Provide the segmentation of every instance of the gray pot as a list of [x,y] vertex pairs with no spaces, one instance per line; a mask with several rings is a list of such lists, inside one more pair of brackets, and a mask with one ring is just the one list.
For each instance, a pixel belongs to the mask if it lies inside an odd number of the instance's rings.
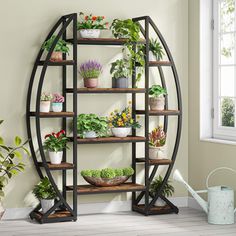
[[122,77],[121,78],[117,78],[116,80],[116,78],[112,78],[112,88],[128,88],[128,78]]
[[54,199],[40,199],[42,210],[43,213],[45,213],[54,206]]

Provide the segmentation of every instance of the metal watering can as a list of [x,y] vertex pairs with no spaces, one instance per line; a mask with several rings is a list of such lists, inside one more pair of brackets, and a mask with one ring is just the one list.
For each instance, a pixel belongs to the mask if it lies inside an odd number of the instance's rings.
[[[234,209],[234,190],[228,187],[224,186],[219,186],[209,187],[208,183],[209,181],[210,176],[217,171],[223,169],[232,171],[236,173],[236,171],[230,168],[226,167],[219,167],[221,168],[217,168],[209,173],[206,180],[206,184],[207,190],[201,190],[197,191],[193,190],[183,178],[178,170],[175,170],[173,175],[173,179],[184,184],[184,185],[191,194],[200,205],[207,214],[208,216],[208,223],[213,224],[234,224],[234,214],[236,211],[236,209]],[[199,193],[208,193],[208,202],[207,202],[197,194]]]

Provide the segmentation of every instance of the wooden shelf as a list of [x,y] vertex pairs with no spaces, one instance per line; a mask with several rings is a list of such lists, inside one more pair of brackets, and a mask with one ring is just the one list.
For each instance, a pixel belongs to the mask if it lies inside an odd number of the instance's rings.
[[[98,194],[107,193],[126,192],[144,191],[145,187],[144,185],[129,183],[125,183],[118,186],[106,187],[98,187],[90,185],[81,185],[77,186],[77,194],[81,195],[86,194]],[[73,186],[67,186],[67,190],[70,191],[74,190],[73,189]]]
[[[181,112],[178,110],[169,110],[157,111],[149,110],[149,116],[176,116],[181,115]],[[145,115],[145,110],[136,110],[136,114]]]
[[172,63],[168,61],[149,61],[149,65],[150,67],[165,66],[172,66]]
[[[74,168],[74,164],[65,162],[63,162],[60,164],[52,164],[49,162],[47,162],[48,166],[49,169],[52,170],[59,170],[72,169]],[[38,162],[38,164],[40,167],[44,167],[44,166],[42,162]]]
[[[39,115],[39,117],[44,118],[53,118],[60,117],[58,118],[63,117],[72,117],[74,116],[74,112],[40,112]],[[36,112],[30,112],[30,116],[36,116]]]
[[[145,142],[146,140],[146,138],[145,137],[137,136],[130,136],[122,138],[111,136],[113,137],[96,138],[89,138],[81,139],[83,138],[78,138],[77,141],[78,144],[91,144],[108,143],[128,143],[141,142]],[[72,138],[69,139],[72,140]]]
[[[163,214],[176,213],[176,211],[169,206],[168,205],[161,207],[156,207],[158,206],[151,207],[151,208],[148,213],[148,215],[158,215]],[[139,205],[135,205],[134,204],[133,209],[136,211],[140,213],[145,214],[145,205],[141,204]]]
[[[60,66],[69,65],[73,65],[75,64],[73,60],[63,60],[61,61],[49,61],[47,64],[47,66]],[[46,61],[40,61],[39,60],[38,65],[43,66],[45,62]]]
[[[172,160],[168,159],[149,159],[149,164],[152,165],[168,165],[172,164]],[[136,158],[136,162],[139,163],[145,163],[145,158]]]
[[[146,89],[144,88],[78,88],[77,91],[77,93],[95,93],[95,94],[100,93],[145,93],[146,91]],[[73,88],[70,88],[66,89],[67,94],[68,93],[73,93]]]

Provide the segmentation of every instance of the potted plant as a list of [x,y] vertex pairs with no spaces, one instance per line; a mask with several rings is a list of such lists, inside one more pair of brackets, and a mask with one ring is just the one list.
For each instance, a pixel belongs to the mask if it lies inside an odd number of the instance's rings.
[[[153,198],[155,194],[158,190],[159,190],[162,184],[163,180],[162,176],[160,174],[158,178],[157,176],[152,182],[150,186],[150,194]],[[174,187],[171,185],[169,179],[166,184],[165,184],[163,189],[161,193],[161,195],[162,195],[167,198],[172,196],[174,192]],[[161,207],[166,205],[166,202],[160,198],[158,198],[155,204],[157,206]]]
[[130,60],[124,59],[119,59],[112,63],[111,62],[111,67],[110,72],[112,75],[112,88],[128,88],[128,78],[132,77],[131,76],[132,69],[130,64]]
[[45,93],[45,92],[41,94],[40,108],[40,112],[49,112],[50,110],[50,104],[53,97],[52,94],[48,93]]
[[[61,39],[59,39],[53,51],[51,56],[50,61],[61,61],[63,60],[62,53],[69,53],[69,49],[68,45],[71,44]],[[53,43],[56,37],[54,34],[51,38],[44,42],[43,46],[42,44],[42,49],[44,49],[48,51],[50,50]]]
[[84,80],[84,86],[88,88],[96,88],[98,85],[98,78],[100,75],[102,71],[102,65],[98,62],[94,60],[90,60],[86,62],[82,64],[81,64],[79,72],[82,77]]
[[95,114],[79,114],[77,120],[77,132],[79,137],[82,138],[93,138],[107,136],[108,129],[107,118],[105,117],[100,117]]
[[88,15],[85,16],[83,12],[79,12],[81,13],[79,15],[81,19],[78,23],[77,21],[77,30],[78,30],[81,37],[84,38],[99,38],[101,30],[104,30],[108,28],[108,22],[104,22],[105,17],[103,16],[93,16],[92,14]]
[[149,49],[149,61],[158,61],[162,59],[164,54],[163,48],[162,47],[160,43],[157,39],[152,39],[150,40]]
[[166,141],[166,135],[164,131],[162,126],[158,126],[158,127],[151,131],[153,132],[149,133],[149,158],[152,159],[164,159],[165,157],[165,146],[164,148]]
[[51,164],[61,164],[63,152],[63,149],[68,148],[67,145],[68,139],[65,135],[65,132],[66,131],[62,130],[57,133],[46,134],[44,144],[44,149],[48,151]]
[[149,89],[149,94],[151,97],[150,96],[149,101],[150,109],[155,111],[160,110],[164,110],[165,106],[165,97],[162,95],[167,95],[167,93],[166,89],[165,89],[159,85],[154,85],[150,88]]
[[109,125],[114,136],[119,137],[127,137],[131,131],[131,128],[140,128],[141,126],[138,122],[133,120],[132,117],[132,115],[131,106],[128,106],[120,112],[117,110],[116,110],[110,114],[109,119]]
[[61,112],[63,108],[62,105],[64,101],[64,97],[61,95],[57,93],[53,94],[52,104],[52,108],[53,112]]
[[42,209],[42,212],[45,213],[50,209],[53,207],[56,196],[56,193],[48,178],[46,177],[45,177],[39,182],[40,183],[36,185],[33,190],[33,193],[38,200],[40,201]]
[[[9,146],[7,145],[2,137],[0,137],[0,219],[1,219],[4,213],[4,209],[2,203],[2,201],[5,195],[4,193],[4,189],[8,182],[11,178],[19,173],[24,171],[25,167],[25,165],[21,159],[22,159],[24,153],[30,156],[29,152],[25,146],[28,142],[22,142],[21,138],[17,136],[16,136],[14,140],[14,146]],[[0,120],[0,124],[2,124],[4,120]]]

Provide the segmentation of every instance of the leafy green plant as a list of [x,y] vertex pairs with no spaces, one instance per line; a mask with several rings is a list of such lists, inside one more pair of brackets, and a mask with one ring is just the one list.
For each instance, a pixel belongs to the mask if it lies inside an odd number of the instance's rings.
[[153,39],[150,40],[149,50],[153,53],[157,60],[161,60],[163,58],[164,52],[162,47],[160,43],[156,38],[155,40]]
[[154,85],[150,88],[149,89],[149,95],[156,98],[161,96],[163,95],[167,95],[167,93],[166,89],[165,89],[159,85]]
[[158,126],[157,128],[153,129],[151,133],[149,133],[149,146],[152,147],[161,147],[165,145],[166,141],[166,135],[164,131],[162,126]]
[[[69,53],[69,49],[70,50],[68,46],[70,43],[67,42],[61,39],[59,39],[53,51],[56,52]],[[44,42],[43,47],[42,45],[42,49],[46,49],[48,51],[50,50],[53,43],[56,37],[54,34],[51,38]]]
[[[25,146],[26,145],[28,141],[22,142],[21,138],[17,135],[14,140],[14,146],[9,146],[5,144],[4,140],[1,136],[0,139],[0,201],[4,196],[4,188],[7,184],[10,179],[15,175],[16,175],[20,172],[23,172],[25,168],[25,164],[22,161],[23,153],[27,154],[29,156],[31,155]],[[4,120],[0,120],[0,124],[2,124]]]
[[112,63],[111,62],[111,66],[110,73],[112,74],[112,78],[118,79],[119,78],[130,78],[131,76],[132,69],[130,63],[130,61],[125,59],[119,59]]
[[35,186],[33,190],[33,193],[37,199],[55,199],[56,197],[56,193],[48,178],[46,177],[44,177],[40,182],[40,183]]
[[102,169],[101,172],[101,178],[110,178],[108,179],[116,177],[116,173],[115,173],[114,169],[110,168],[104,168],[106,169]]
[[100,137],[107,136],[108,128],[107,118],[105,117],[100,117],[95,114],[79,114],[77,118],[77,131],[80,138],[84,138],[86,132],[93,131]]
[[[153,195],[159,190],[162,184],[163,180],[162,176],[160,174],[158,178],[157,176],[152,182],[150,186],[150,193]],[[169,179],[166,184],[165,184],[163,189],[161,193],[163,196],[168,197],[172,196],[174,192],[174,187],[171,185]]]

